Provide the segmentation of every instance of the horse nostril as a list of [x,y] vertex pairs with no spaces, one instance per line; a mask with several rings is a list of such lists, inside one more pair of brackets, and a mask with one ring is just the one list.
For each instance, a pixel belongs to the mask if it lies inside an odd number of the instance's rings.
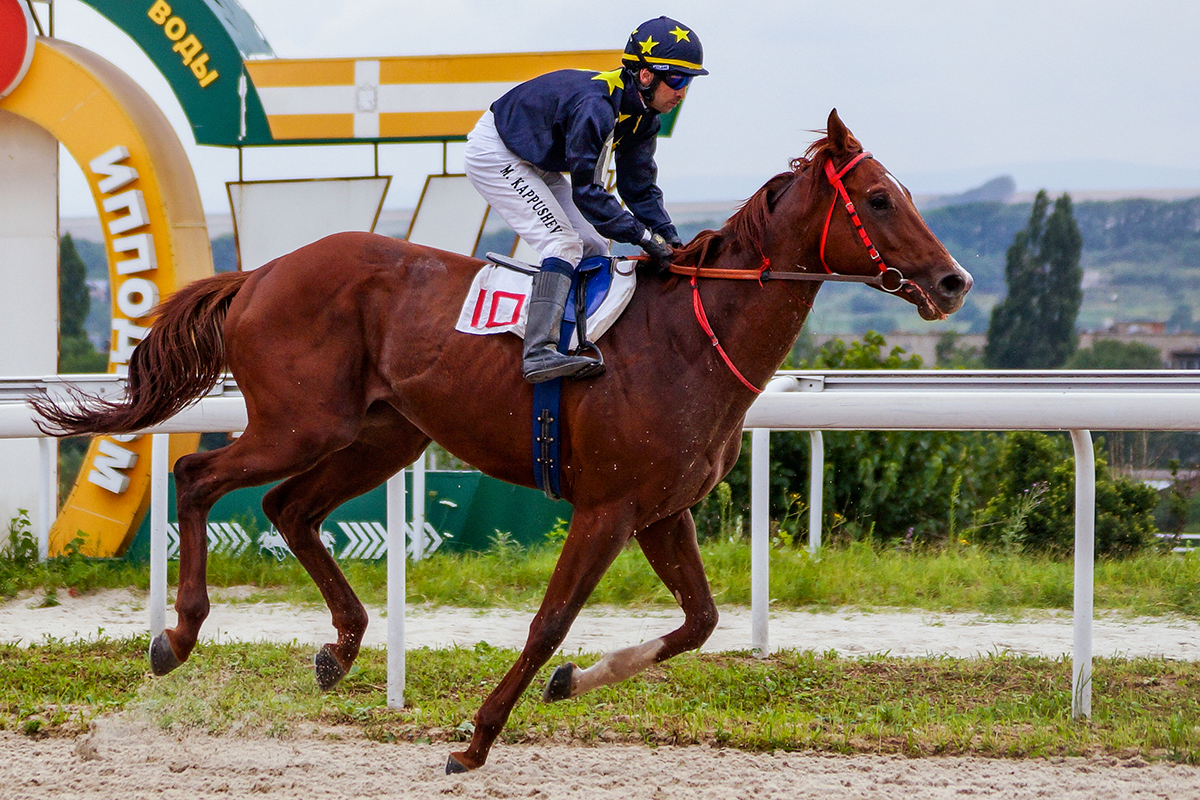
[[957,297],[963,295],[969,287],[967,282],[959,275],[952,274],[945,277],[937,283],[938,290],[943,296],[950,297]]

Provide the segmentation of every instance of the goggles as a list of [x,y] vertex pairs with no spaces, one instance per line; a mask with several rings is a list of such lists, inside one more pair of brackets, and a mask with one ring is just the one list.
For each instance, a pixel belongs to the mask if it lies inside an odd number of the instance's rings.
[[662,76],[662,80],[670,89],[678,91],[686,88],[690,83],[694,76],[690,75],[675,73],[668,73]]

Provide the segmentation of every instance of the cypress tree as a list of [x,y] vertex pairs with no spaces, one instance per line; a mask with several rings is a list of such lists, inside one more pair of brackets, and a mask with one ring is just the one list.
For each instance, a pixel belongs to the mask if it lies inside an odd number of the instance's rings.
[[89,339],[84,326],[90,310],[90,297],[86,279],[86,267],[69,232],[60,239],[59,266],[59,344],[58,371],[65,374],[82,373],[97,373],[107,371],[107,354],[98,352]]
[[86,267],[71,236],[68,232],[60,239],[59,270],[60,336],[64,338],[78,337],[85,335],[84,324],[90,309],[90,298],[86,281]]
[[1027,227],[1017,233],[1007,252],[1005,274],[1008,294],[992,311],[984,354],[987,367],[1001,369],[1052,369],[1061,367],[1076,350],[1078,340],[1075,323],[1082,300],[1080,256],[1082,251],[1082,238],[1075,220],[1069,195],[1065,194],[1054,202],[1052,210],[1047,193],[1041,190],[1035,199]]

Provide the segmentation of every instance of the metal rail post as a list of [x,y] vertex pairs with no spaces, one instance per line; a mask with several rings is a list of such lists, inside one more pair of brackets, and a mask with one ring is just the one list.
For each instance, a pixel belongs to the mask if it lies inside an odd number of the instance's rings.
[[386,485],[387,559],[387,706],[394,709],[403,708],[406,673],[405,646],[406,581],[406,514],[405,477],[403,469],[388,480]]
[[[753,428],[751,435],[751,525],[751,649],[759,658],[766,658],[770,653],[768,636],[769,616],[769,473],[770,428]],[[800,386],[799,382],[790,376],[781,376],[772,379],[764,389],[765,394],[794,391]]]
[[167,596],[167,533],[169,434],[153,434],[151,456],[150,551],[149,621],[151,640],[165,630],[165,620]]
[[1094,557],[1095,543],[1095,462],[1093,445],[1089,430],[1071,430],[1075,461],[1075,531],[1073,621],[1072,696],[1072,718],[1090,717],[1092,678]]
[[808,548],[811,555],[816,556],[821,546],[823,507],[823,482],[824,460],[823,433],[819,430],[811,430],[810,435],[810,475],[809,498],[809,531]]
[[52,499],[55,495],[57,471],[54,455],[53,441],[45,436],[38,439],[39,453],[39,470],[41,478],[39,482],[38,497],[38,508],[35,522],[39,561],[45,561],[48,557],[50,528],[53,520],[55,504]]
[[766,658],[770,653],[768,637],[769,597],[769,429],[756,428],[752,431],[751,458],[751,569],[752,573],[751,596],[752,611],[751,615],[752,635],[751,650],[758,658]]

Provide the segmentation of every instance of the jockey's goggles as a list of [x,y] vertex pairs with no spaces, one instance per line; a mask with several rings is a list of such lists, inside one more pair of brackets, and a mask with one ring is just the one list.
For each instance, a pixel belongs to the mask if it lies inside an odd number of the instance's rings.
[[662,76],[662,80],[670,89],[678,91],[686,88],[690,83],[694,76],[677,73],[668,73]]

